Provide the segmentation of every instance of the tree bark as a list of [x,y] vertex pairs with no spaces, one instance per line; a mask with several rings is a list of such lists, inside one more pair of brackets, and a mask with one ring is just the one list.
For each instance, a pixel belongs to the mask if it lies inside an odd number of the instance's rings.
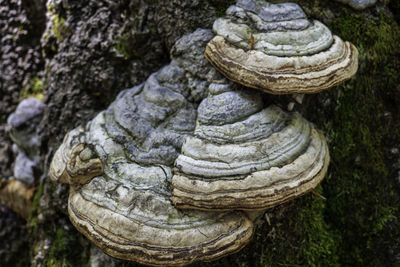
[[[36,192],[28,221],[13,219],[13,226],[1,228],[0,265],[64,266],[90,265],[95,266],[135,266],[136,264],[114,259],[104,254],[81,235],[69,222],[67,210],[68,186],[51,184],[48,175],[49,162],[67,131],[88,121],[112,102],[119,91],[141,83],[153,72],[169,62],[170,49],[176,40],[198,28],[211,28],[216,16],[221,16],[234,1],[211,0],[207,1],[91,0],[85,1],[61,0],[4,0],[0,5],[0,186],[10,180],[15,157],[6,128],[6,120],[21,99],[30,96],[43,97],[47,108],[37,130],[41,143],[40,152],[41,175],[35,184]],[[327,199],[310,194],[266,211],[265,215],[259,222],[253,241],[240,252],[217,261],[197,265],[212,266],[342,265],[393,266],[400,263],[400,77],[400,5],[397,0],[380,1],[374,6],[358,12],[343,4],[327,0],[311,1],[297,0],[310,17],[322,21],[338,36],[355,44],[360,53],[358,74],[352,79],[323,93],[305,96],[302,104],[295,104],[295,108],[327,135],[332,160],[327,177],[316,191]],[[9,209],[0,208],[0,226],[15,216]],[[283,107],[294,100],[288,97],[270,97],[272,101]],[[16,244],[11,250],[8,244]]]

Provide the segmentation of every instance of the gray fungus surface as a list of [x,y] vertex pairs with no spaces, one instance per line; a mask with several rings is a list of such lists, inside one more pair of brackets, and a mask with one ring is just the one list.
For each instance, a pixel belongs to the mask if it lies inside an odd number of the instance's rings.
[[[68,208],[72,223],[83,233],[107,253],[116,257],[151,265],[181,265],[200,260],[212,260],[241,249],[249,241],[253,233],[253,225],[244,212],[234,211],[219,213],[192,211],[181,211],[174,207],[170,201],[172,172],[173,163],[179,152],[185,136],[193,132],[195,125],[196,112],[195,105],[204,95],[209,83],[217,74],[207,62],[202,53],[205,45],[212,37],[211,31],[199,30],[192,34],[184,37],[177,42],[173,50],[174,58],[170,64],[150,76],[146,82],[136,87],[123,91],[108,109],[100,113],[84,127],[77,128],[69,133],[54,157],[51,167],[51,178],[72,184]],[[69,171],[68,167],[75,158],[88,162],[100,159],[104,170],[97,169],[97,164],[87,164],[81,169],[75,165],[75,171]],[[93,169],[102,172],[88,182],[83,180],[81,174]],[[82,154],[76,155],[72,153],[81,143],[92,149]]]
[[241,0],[229,7],[225,16],[216,20],[213,25],[213,30],[216,35],[208,44],[205,51],[205,55],[214,66],[225,76],[235,82],[272,94],[315,93],[328,89],[350,78],[356,73],[358,66],[358,50],[351,43],[342,41],[340,37],[333,35],[329,29],[319,21],[308,19],[301,7],[294,3],[272,4],[263,1],[247,0]]

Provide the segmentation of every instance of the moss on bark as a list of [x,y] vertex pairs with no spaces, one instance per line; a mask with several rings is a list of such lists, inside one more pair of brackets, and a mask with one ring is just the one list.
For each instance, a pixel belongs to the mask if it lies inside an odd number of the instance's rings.
[[398,71],[400,67],[400,28],[394,19],[381,12],[376,12],[372,18],[346,10],[329,25],[334,33],[355,44],[360,52],[360,64],[358,74],[350,81],[341,86],[332,89],[319,98],[331,99],[334,103],[327,109],[321,108],[315,114],[323,114],[323,117],[315,116],[315,120],[325,131],[328,137],[332,158],[329,176],[323,184],[325,194],[328,199],[324,214],[327,222],[341,237],[337,252],[342,265],[357,264],[368,266],[386,266],[399,264],[400,247],[399,200],[400,193],[391,155],[392,149],[399,149],[400,131],[400,104],[400,77]]

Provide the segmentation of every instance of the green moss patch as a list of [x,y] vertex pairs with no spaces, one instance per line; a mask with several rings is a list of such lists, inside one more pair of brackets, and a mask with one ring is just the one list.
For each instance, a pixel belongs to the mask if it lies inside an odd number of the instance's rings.
[[399,72],[400,66],[400,28],[394,20],[382,13],[370,18],[346,10],[328,26],[333,32],[345,40],[351,41],[359,50],[359,71],[353,79],[314,98],[314,101],[330,99],[331,104],[315,109],[309,114],[319,114],[312,119],[325,129],[328,140],[332,159],[328,178],[322,184],[327,201],[324,213],[325,221],[329,223],[329,227],[339,234],[341,242],[337,252],[341,265],[384,266],[398,264],[398,253],[400,253],[400,226],[399,222],[400,192],[393,170],[390,149],[399,148],[400,132],[400,92],[399,88],[400,80]]
[[[63,42],[67,36],[70,31],[69,27],[66,24],[66,22],[64,16],[58,13],[55,9],[52,3],[50,3],[48,7],[49,12],[51,13],[52,27],[53,34],[55,38],[56,38],[58,42]],[[44,37],[48,39],[48,36]]]
[[43,93],[44,85],[40,78],[36,77],[32,77],[34,78],[31,78],[27,86],[26,86],[20,91],[19,95],[19,99],[21,100],[26,98],[33,97],[43,100]]

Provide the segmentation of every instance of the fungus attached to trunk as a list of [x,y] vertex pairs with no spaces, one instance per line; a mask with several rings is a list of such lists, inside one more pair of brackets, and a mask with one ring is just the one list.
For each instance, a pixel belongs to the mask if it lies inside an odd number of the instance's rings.
[[217,19],[212,27],[216,35],[208,44],[205,51],[206,58],[225,76],[235,82],[273,94],[310,93],[315,93],[332,87],[350,78],[356,73],[358,66],[358,52],[354,45],[348,42],[344,42],[337,36],[333,36],[328,28],[320,22],[315,20],[308,20],[302,9],[295,3],[272,4],[256,0],[238,0],[236,5],[229,7],[225,17]]
[[220,210],[237,209],[263,209],[277,205],[308,192],[317,186],[325,176],[329,162],[329,152],[324,136],[297,113],[286,113],[276,106],[270,106],[264,109],[260,97],[247,91],[231,91],[229,85],[215,84],[210,84],[209,97],[202,101],[198,109],[197,125],[193,136],[187,137],[182,148],[182,153],[177,159],[175,163],[177,170],[172,179],[174,204],[179,208]]
[[45,109],[45,105],[39,100],[35,98],[24,98],[18,105],[15,111],[7,118],[7,128],[11,138],[14,141],[13,150],[17,155],[13,165],[13,176],[8,179],[4,179],[0,176],[0,204],[7,206],[19,214],[25,219],[28,219],[31,211],[33,198],[36,189],[35,185],[39,178],[41,172],[39,163],[40,159],[39,154],[39,150],[41,142],[36,130]]
[[142,84],[122,92],[107,110],[100,113],[84,127],[80,127],[70,132],[55,155],[51,165],[51,176],[54,181],[65,181],[71,184],[68,208],[70,218],[75,227],[104,251],[112,256],[149,265],[167,266],[188,264],[197,261],[207,261],[216,259],[239,250],[249,242],[253,233],[253,223],[244,212],[232,211],[219,213],[213,212],[178,210],[171,202],[171,184],[173,164],[181,149],[182,143],[186,136],[194,131],[196,114],[195,103],[204,97],[210,80],[215,79],[217,74],[204,58],[202,52],[206,44],[212,37],[211,31],[199,30],[191,34],[183,37],[174,45],[172,62],[151,76]]

